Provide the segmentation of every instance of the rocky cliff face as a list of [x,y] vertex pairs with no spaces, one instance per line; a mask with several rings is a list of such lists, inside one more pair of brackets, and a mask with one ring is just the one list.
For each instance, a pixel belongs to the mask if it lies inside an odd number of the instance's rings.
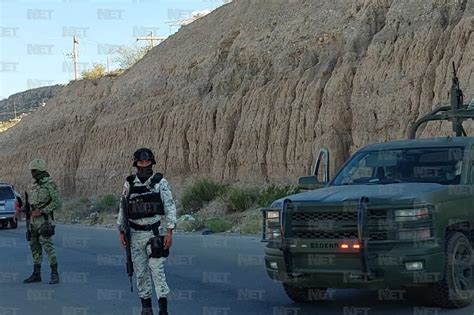
[[37,88],[14,94],[7,98],[0,101],[0,121],[6,121],[15,118],[15,108],[16,110],[17,116],[23,113],[28,113],[32,111],[36,108],[42,106],[43,103],[46,103],[57,94],[57,92],[64,86],[60,85],[54,85],[52,86],[48,86]]
[[[148,146],[156,152],[158,168],[176,183],[191,176],[209,175],[215,178],[253,182],[268,181],[293,181],[298,176],[308,173],[318,147],[327,146],[332,152],[332,170],[337,167],[356,149],[368,143],[404,138],[410,123],[437,104],[448,100],[452,60],[457,65],[465,96],[474,97],[474,0],[320,0],[237,0],[192,23],[154,49],[131,69],[118,78],[75,82],[64,88],[43,108],[0,136],[0,176],[22,185],[30,178],[26,166],[30,159],[40,156],[48,159],[52,173],[65,193],[72,195],[97,194],[120,190],[124,178],[131,170],[131,154],[137,147]],[[449,130],[434,123],[424,130],[424,135],[433,135]]]

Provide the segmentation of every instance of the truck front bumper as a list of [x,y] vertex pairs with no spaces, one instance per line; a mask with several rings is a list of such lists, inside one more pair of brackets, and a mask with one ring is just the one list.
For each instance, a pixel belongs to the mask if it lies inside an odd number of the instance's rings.
[[[434,241],[425,244],[416,246],[412,243],[398,244],[392,244],[389,250],[368,251],[368,263],[372,277],[368,279],[362,272],[359,256],[353,253],[337,253],[308,251],[295,248],[287,256],[286,262],[282,250],[273,246],[267,246],[265,250],[265,262],[267,273],[272,279],[302,287],[339,288],[397,288],[421,286],[439,281],[444,278],[445,254],[441,247]],[[423,267],[419,270],[407,270],[406,263],[421,262]]]

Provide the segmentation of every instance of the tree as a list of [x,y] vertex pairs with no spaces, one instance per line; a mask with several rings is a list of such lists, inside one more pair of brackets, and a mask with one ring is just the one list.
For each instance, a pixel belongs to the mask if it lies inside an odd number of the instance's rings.
[[118,52],[118,56],[113,60],[119,64],[120,68],[124,69],[124,70],[129,68],[135,64],[138,61],[143,58],[150,49],[149,47],[128,46],[124,46],[120,48],[119,48],[117,52]]
[[84,70],[82,73],[82,77],[87,80],[96,79],[97,79],[104,76],[106,73],[106,69],[104,65],[103,64],[95,63],[92,68],[88,70]]

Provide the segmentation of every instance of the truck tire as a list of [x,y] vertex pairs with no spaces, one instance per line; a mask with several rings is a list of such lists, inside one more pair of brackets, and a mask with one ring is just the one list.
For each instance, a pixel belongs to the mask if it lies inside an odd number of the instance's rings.
[[300,303],[310,303],[325,300],[324,296],[328,288],[314,288],[298,287],[283,283],[283,287],[285,292],[289,298],[295,302]]
[[8,225],[8,220],[1,220],[0,223],[2,228],[6,228]]
[[11,229],[16,229],[18,226],[18,219],[14,218],[12,218],[11,220],[10,218],[9,224]]
[[431,286],[431,290],[432,301],[435,305],[446,308],[461,308],[470,304],[472,299],[472,292],[473,268],[472,263],[473,251],[469,239],[463,233],[457,232],[452,232],[447,234],[446,239],[445,275],[443,280]]

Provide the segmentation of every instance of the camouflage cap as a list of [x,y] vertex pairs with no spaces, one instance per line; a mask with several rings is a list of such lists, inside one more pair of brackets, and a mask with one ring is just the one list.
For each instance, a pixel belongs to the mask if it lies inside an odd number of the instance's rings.
[[47,171],[47,164],[45,160],[41,159],[35,159],[30,162],[29,167],[30,170]]

